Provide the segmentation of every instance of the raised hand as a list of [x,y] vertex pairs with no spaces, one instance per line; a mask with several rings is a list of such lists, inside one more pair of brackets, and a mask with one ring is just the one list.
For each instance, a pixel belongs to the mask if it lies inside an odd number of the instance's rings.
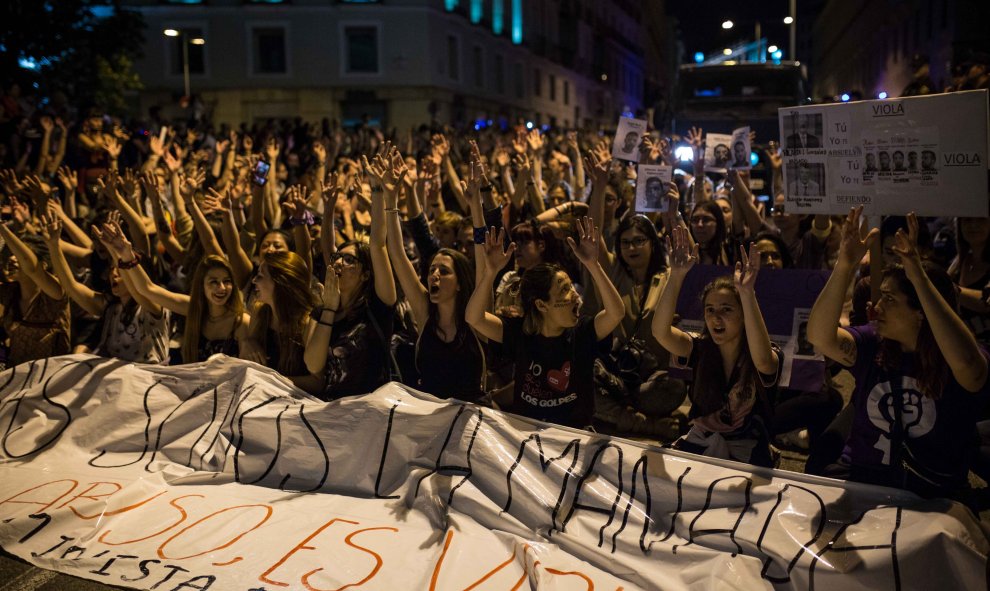
[[895,242],[892,249],[899,257],[909,279],[918,276],[913,274],[922,271],[922,261],[918,249],[918,237],[919,223],[914,212],[910,212],[907,216],[908,230],[898,229],[895,235]]
[[183,197],[187,202],[191,200],[197,191],[199,191],[205,181],[206,174],[204,170],[199,169],[184,177],[180,190]]
[[845,223],[842,228],[838,258],[840,262],[844,262],[849,265],[855,265],[860,262],[873,242],[879,236],[879,230],[875,228],[867,231],[865,227],[861,227],[862,210],[863,206],[851,208]]
[[152,135],[149,139],[149,148],[152,154],[159,157],[163,156],[165,151],[164,146],[164,142],[156,135]]
[[126,198],[133,198],[138,187],[138,178],[133,168],[126,168],[121,178],[121,189]]
[[12,212],[13,219],[19,224],[23,225],[27,223],[31,220],[31,213],[28,205],[18,200],[16,196],[10,195],[9,201]]
[[538,129],[532,129],[526,137],[526,141],[530,152],[534,154],[543,149],[545,142]]
[[102,230],[94,225],[93,232],[100,241],[108,250],[119,258],[127,257],[132,251],[132,245],[127,239],[122,230],[117,219],[111,217],[107,222],[102,225]]
[[699,252],[697,244],[694,243],[687,228],[676,224],[672,229],[666,240],[666,244],[669,255],[669,260],[671,273],[677,273],[683,276],[699,261]]
[[285,201],[283,205],[290,217],[296,220],[305,220],[307,212],[307,205],[309,194],[309,189],[301,185],[294,185],[287,190],[285,194]]
[[216,211],[225,212],[229,210],[231,205],[230,189],[225,190],[223,194],[212,188],[209,188],[206,195],[203,196],[200,208],[204,215],[208,215]]
[[322,142],[318,141],[313,144],[312,151],[319,165],[325,165],[327,161],[327,150],[325,146]]
[[227,150],[230,145],[230,140],[218,140],[215,145],[215,151],[217,156],[223,155]]
[[323,216],[333,216],[340,194],[340,175],[336,171],[328,174],[321,183],[321,199],[323,203]]
[[61,237],[62,229],[62,221],[60,217],[53,212],[49,211],[43,214],[40,219],[41,225],[40,229],[42,236],[50,246],[57,244]]
[[39,121],[40,125],[45,133],[48,134],[52,132],[54,128],[54,124],[50,116],[42,116]]
[[431,146],[433,158],[436,163],[440,164],[449,154],[450,149],[449,142],[443,134],[434,134],[431,139]]
[[178,172],[182,165],[182,161],[180,157],[173,153],[174,148],[164,152],[162,157],[168,170],[172,173]]
[[584,160],[584,167],[594,187],[604,187],[608,182],[609,170],[611,163],[610,158],[602,159],[599,153],[592,150]]
[[[274,166],[277,159],[280,153],[280,149],[277,140],[273,137],[269,137],[265,149],[265,154],[270,165]],[[245,136],[245,144],[248,144],[248,136]]]
[[740,259],[736,262],[734,272],[734,283],[739,293],[754,294],[756,279],[760,269],[761,263],[760,254],[754,241],[750,246],[748,255],[744,246],[740,246]]
[[341,296],[336,268],[336,264],[329,264],[326,269],[324,285],[323,287],[322,300],[323,307],[335,312],[339,310]]
[[520,154],[513,158],[513,166],[519,173],[522,177],[528,180],[533,178],[533,169],[530,160],[526,154]]
[[587,217],[577,219],[575,223],[575,229],[580,241],[576,243],[572,237],[568,236],[566,240],[568,244],[579,261],[587,267],[591,267],[598,262],[600,234],[592,219]]
[[112,136],[105,136],[102,143],[103,148],[111,159],[117,159],[121,153],[122,145],[116,137]]
[[69,194],[76,192],[78,185],[78,180],[75,174],[68,166],[63,165],[58,168],[56,174],[58,179],[65,189],[66,193]]
[[783,165],[783,160],[779,148],[779,146],[776,141],[770,141],[767,149],[765,153],[770,163],[773,170],[780,170]]
[[506,266],[511,261],[516,249],[516,244],[512,241],[506,250],[502,251],[505,240],[505,229],[503,228],[496,233],[495,227],[492,227],[486,232],[484,248],[487,267],[486,268],[489,272],[494,273]]
[[571,131],[566,134],[564,143],[567,149],[568,150],[576,154],[580,154],[578,138],[578,135],[576,131]]

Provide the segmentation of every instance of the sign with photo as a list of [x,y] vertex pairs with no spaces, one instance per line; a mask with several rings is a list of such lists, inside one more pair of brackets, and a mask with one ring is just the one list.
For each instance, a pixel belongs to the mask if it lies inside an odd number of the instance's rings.
[[643,136],[648,133],[647,121],[643,120],[624,117],[620,117],[617,128],[617,131],[613,141],[612,152],[612,156],[617,159],[635,162],[639,162],[640,156],[639,148]]
[[665,165],[654,165],[640,164],[637,169],[637,175],[635,211],[639,213],[652,212],[667,212],[669,203],[666,194],[666,184],[672,180],[672,167]]
[[979,90],[927,96],[783,108],[778,113],[784,168],[784,183],[788,213],[811,214],[846,214],[851,206],[863,205],[866,215],[903,215],[913,211],[921,216],[987,217],[990,211],[986,197],[988,190],[988,131],[987,90]]

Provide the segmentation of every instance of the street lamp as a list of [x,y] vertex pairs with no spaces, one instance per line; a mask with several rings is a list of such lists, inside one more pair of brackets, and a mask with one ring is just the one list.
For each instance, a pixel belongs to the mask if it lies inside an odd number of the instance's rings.
[[733,28],[734,24],[732,20],[727,20],[722,23],[722,28],[727,30]]
[[184,86],[184,95],[187,99],[191,99],[190,82],[189,58],[188,51],[188,45],[191,44],[200,46],[205,45],[205,39],[201,37],[191,37],[184,31],[171,28],[163,29],[163,35],[167,37],[179,37],[182,49],[182,63]]

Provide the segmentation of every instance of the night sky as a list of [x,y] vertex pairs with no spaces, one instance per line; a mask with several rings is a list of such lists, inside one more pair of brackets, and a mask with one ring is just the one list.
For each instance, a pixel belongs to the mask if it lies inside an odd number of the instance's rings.
[[[755,22],[760,20],[763,35],[770,45],[777,45],[786,51],[788,40],[787,26],[783,22],[783,18],[788,15],[789,0],[742,1],[707,0],[701,4],[682,0],[681,2],[667,2],[667,12],[678,19],[685,52],[685,59],[690,62],[695,52],[701,51],[708,55],[719,52],[726,47],[742,41],[751,41],[755,39]],[[726,20],[732,20],[736,25],[730,30],[722,30],[721,23]],[[802,17],[802,2],[798,2],[799,17]],[[785,55],[785,59],[793,59]]]

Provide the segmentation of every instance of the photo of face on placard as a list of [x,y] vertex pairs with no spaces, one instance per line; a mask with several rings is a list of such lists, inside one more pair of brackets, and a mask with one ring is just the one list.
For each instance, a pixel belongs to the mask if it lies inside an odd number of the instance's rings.
[[705,158],[705,168],[710,171],[724,173],[732,160],[732,153],[733,135],[725,134],[706,133]]
[[820,196],[824,195],[825,165],[820,163],[799,159],[787,163],[785,170],[788,181],[787,197]]
[[640,165],[637,170],[635,211],[639,213],[650,212],[667,212],[669,203],[665,196],[666,192],[666,183],[672,179],[672,167],[664,165]]
[[822,138],[824,127],[822,113],[800,113],[794,112],[783,118],[784,136],[784,149],[790,152],[796,152],[813,149],[819,149],[823,147]]
[[732,139],[731,162],[730,167],[734,169],[747,169],[751,168],[750,155],[751,150],[750,137],[750,127],[744,127],[733,130]]
[[647,132],[647,125],[645,120],[622,117],[619,120],[615,137],[613,141],[612,156],[618,159],[630,161],[638,161],[640,156],[639,151],[639,147],[643,137]]

